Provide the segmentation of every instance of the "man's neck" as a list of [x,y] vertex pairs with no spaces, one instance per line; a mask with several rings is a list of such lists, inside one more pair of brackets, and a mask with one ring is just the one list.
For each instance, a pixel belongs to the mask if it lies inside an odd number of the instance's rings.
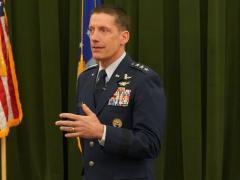
[[99,71],[103,69],[105,69],[105,70],[107,74],[106,82],[107,81],[111,78],[111,77],[114,72],[122,61],[126,55],[126,54],[125,50],[122,55],[111,64],[105,68],[101,66],[103,65],[99,64]]
[[125,50],[124,50],[115,57],[111,59],[107,60],[106,59],[104,60],[99,60],[99,63],[103,69],[105,69],[120,58],[125,52]]

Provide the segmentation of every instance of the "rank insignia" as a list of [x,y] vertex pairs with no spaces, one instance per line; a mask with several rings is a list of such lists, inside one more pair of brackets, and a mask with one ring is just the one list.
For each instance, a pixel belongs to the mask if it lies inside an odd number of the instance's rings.
[[123,82],[119,82],[118,84],[123,87],[131,83],[129,82],[121,81]]
[[134,62],[132,63],[131,64],[132,67],[142,71],[146,73],[147,73],[151,70],[149,68],[144,65],[139,63]]
[[108,105],[113,106],[120,106],[124,107],[128,106],[129,101],[130,97],[131,91],[130,89],[126,89],[125,87],[118,87],[116,91],[113,95],[109,100],[108,103]]
[[113,127],[121,128],[122,126],[122,120],[117,118],[115,119],[113,119],[112,123]]

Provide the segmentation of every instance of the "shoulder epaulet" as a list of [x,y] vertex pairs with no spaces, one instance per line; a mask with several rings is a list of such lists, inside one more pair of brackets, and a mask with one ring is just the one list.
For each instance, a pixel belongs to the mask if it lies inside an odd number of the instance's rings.
[[98,67],[98,64],[94,64],[92,65],[91,65],[86,68],[85,68],[83,72],[85,72],[91,69]]
[[150,70],[150,68],[140,63],[136,62],[132,62],[131,64],[131,68],[132,67],[145,73],[148,73]]

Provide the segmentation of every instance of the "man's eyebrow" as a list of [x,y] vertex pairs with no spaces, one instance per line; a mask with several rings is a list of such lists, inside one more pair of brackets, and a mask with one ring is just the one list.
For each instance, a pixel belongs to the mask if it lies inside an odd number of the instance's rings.
[[110,27],[103,25],[99,26],[89,25],[89,28],[93,27],[96,28],[105,28],[110,29]]
[[111,29],[109,27],[105,26],[100,26],[99,29],[103,29],[103,28],[107,29]]

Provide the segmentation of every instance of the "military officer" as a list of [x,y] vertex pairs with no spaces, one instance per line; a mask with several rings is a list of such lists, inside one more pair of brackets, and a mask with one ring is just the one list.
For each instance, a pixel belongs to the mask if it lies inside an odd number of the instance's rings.
[[165,119],[165,97],[163,87],[159,77],[153,70],[146,66],[135,62],[131,58],[125,51],[125,46],[129,39],[129,19],[125,11],[120,8],[104,5],[95,9],[91,14],[89,26],[89,34],[93,58],[97,60],[98,64],[88,68],[79,76],[78,80],[77,97],[78,105],[76,114],[66,113],[60,113],[60,120],[55,123],[61,129],[59,130],[66,132],[65,137],[72,138],[80,137],[83,151],[83,176],[85,180],[112,180],[116,179],[133,180],[139,179],[146,180],[154,180],[154,159],[158,156],[163,138]]

